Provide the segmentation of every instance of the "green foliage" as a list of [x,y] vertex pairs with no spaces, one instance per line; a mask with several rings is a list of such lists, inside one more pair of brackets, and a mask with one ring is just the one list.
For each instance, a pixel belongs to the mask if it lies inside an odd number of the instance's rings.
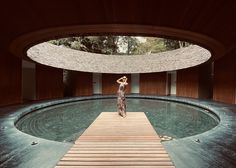
[[136,50],[135,54],[145,54],[156,53],[166,51],[166,49],[163,39],[160,38],[146,37],[146,41],[142,43],[140,43]]
[[96,53],[106,54],[131,55],[146,54],[163,52],[164,51],[173,50],[178,48],[185,47],[190,45],[190,43],[175,40],[167,39],[152,37],[139,37],[139,38],[131,36],[83,36],[79,37],[71,37],[54,40],[49,41],[50,43],[61,46],[61,45],[70,48],[78,50]]
[[137,51],[140,43],[137,38],[130,36],[121,36],[119,37],[119,41],[118,45],[123,47],[120,48],[120,50],[123,50],[119,52],[121,53],[119,54],[126,54],[128,55],[135,54]]
[[117,46],[118,40],[118,36],[83,36],[79,37],[75,37],[63,38],[57,40],[53,40],[49,41],[50,43],[61,46],[60,45],[70,48],[83,51],[98,53],[107,54],[112,54],[117,53],[118,49],[118,44]]
[[167,50],[172,50],[180,48],[189,46],[190,44],[190,43],[182,41],[168,39],[164,39],[164,42]]

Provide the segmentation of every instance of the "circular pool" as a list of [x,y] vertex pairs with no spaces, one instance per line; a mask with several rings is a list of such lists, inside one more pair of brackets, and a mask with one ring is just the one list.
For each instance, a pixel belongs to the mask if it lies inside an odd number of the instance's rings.
[[[79,101],[51,106],[34,111],[23,116],[15,123],[16,127],[23,132],[31,135],[51,140],[63,142],[74,142],[95,119],[102,112],[112,112],[116,111],[116,99],[112,98],[107,99],[100,99]],[[160,136],[166,136],[175,139],[191,136],[202,133],[215,127],[219,122],[218,118],[215,115],[204,109],[197,107],[180,103],[152,99],[136,98],[127,98],[127,112],[144,112],[155,129]]]

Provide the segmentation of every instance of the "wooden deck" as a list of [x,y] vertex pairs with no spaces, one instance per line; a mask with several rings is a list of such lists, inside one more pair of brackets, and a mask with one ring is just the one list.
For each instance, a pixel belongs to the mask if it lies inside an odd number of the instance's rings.
[[108,168],[114,168],[118,167],[127,168],[173,168],[175,167],[161,143],[159,137],[153,128],[146,116],[143,112],[129,112],[126,118],[119,117],[117,113],[113,112],[102,112],[98,117],[82,135],[78,139],[72,147],[57,164],[56,168],[99,168],[103,167]]

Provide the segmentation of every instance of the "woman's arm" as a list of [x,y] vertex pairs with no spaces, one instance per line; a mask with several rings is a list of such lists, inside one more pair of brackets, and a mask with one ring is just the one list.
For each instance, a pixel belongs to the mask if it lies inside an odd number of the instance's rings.
[[128,80],[126,76],[123,81],[124,84],[127,85],[128,85],[127,79]]
[[117,83],[121,84],[121,82],[122,84],[125,76],[122,77],[117,80]]
[[120,78],[117,80],[117,83],[121,84],[122,82],[124,85],[128,85],[127,79],[128,80],[126,76],[124,76]]

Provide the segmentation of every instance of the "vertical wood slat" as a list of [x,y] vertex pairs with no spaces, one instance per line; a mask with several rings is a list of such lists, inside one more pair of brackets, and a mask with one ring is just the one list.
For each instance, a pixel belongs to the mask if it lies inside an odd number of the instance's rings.
[[10,105],[13,104],[17,104],[22,102],[22,88],[21,90],[22,82],[21,76],[22,64],[22,60],[13,56],[12,54],[0,52],[1,61],[0,62],[0,106]]
[[161,72],[157,73],[150,73],[140,74],[140,94],[144,94],[161,95],[166,95],[166,87],[167,77],[166,72]]
[[198,95],[199,89],[199,71],[198,67],[195,67],[191,68],[180,70],[177,71],[176,92],[176,96],[181,96],[194,98],[198,98],[199,94]]
[[129,79],[128,80],[127,82],[129,83],[126,88],[126,94],[132,93],[131,92],[131,75],[129,74],[121,75],[123,74],[102,74],[102,94],[107,95],[111,95],[111,94],[113,95],[117,93],[117,89],[119,85],[117,84],[116,80],[123,76],[125,76]]
[[220,101],[226,103],[235,104],[236,102],[236,61],[235,54],[231,53],[230,54],[223,58],[216,61],[215,60],[214,69],[214,73],[213,92],[213,100],[218,101]]
[[38,100],[51,99],[58,98],[62,98],[63,96],[64,91],[63,84],[63,70],[61,69],[43,65],[39,64],[36,64],[36,99]]
[[92,96],[93,94],[93,88],[92,73],[84,72],[74,72],[73,87],[73,95],[71,96]]

